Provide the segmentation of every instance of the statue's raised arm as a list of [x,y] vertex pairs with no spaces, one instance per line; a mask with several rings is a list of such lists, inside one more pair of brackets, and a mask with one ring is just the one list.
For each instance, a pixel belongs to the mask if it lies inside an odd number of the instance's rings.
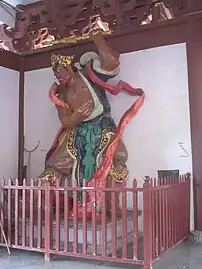
[[[86,69],[86,65],[91,63],[91,68],[95,75],[102,80],[102,81],[107,82],[107,80],[116,76],[119,72],[119,53],[113,50],[109,45],[104,38],[103,34],[102,36],[102,31],[98,30],[99,31],[93,31],[90,36],[91,36],[92,41],[95,43],[98,53],[90,51],[83,54],[80,59],[80,63],[81,67]],[[87,73],[89,77],[89,70]],[[92,82],[92,77],[91,80]]]
[[94,42],[97,48],[101,61],[101,67],[103,70],[110,71],[116,70],[119,66],[120,62],[119,61],[119,53],[113,50],[106,41],[103,36],[101,31],[100,30],[95,32],[93,31],[91,34],[91,38]]

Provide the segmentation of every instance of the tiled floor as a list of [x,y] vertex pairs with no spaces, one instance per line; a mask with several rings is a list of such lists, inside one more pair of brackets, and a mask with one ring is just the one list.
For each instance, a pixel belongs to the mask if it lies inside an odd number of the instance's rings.
[[[120,268],[139,269],[143,267],[139,266],[129,265],[124,265],[114,264],[102,262],[82,260],[69,259],[66,257],[53,257],[53,260],[49,262],[45,262],[43,255],[36,253],[22,251],[12,250],[12,253],[10,257],[8,255],[5,248],[0,248],[0,269],[58,269],[82,269],[86,268],[91,269],[97,269]],[[172,250],[162,256],[160,260],[153,266],[153,269],[202,269],[202,244],[199,244],[187,241],[174,250]]]

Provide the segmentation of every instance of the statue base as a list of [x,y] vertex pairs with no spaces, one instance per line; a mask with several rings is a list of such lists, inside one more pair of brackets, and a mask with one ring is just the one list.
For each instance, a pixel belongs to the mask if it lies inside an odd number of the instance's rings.
[[[106,255],[110,255],[112,248],[112,230],[113,228],[112,223],[110,218],[106,224]],[[133,242],[133,225],[132,212],[128,210],[127,214],[127,218],[126,222],[127,226],[127,245],[131,245]],[[116,238],[116,248],[118,252],[122,247],[122,218],[117,216],[116,225],[116,231],[117,229]],[[102,229],[103,229],[102,225],[99,221],[96,226],[96,233],[97,239],[96,237],[97,244],[96,249],[97,247],[96,255],[101,255],[103,250],[102,239]],[[86,241],[87,248],[87,254],[92,255],[92,244],[93,240],[92,235],[92,221],[87,220],[87,243]],[[83,241],[83,225],[82,221],[78,221],[78,252],[82,253]],[[73,229],[74,222],[70,219],[68,224],[69,230],[69,252],[73,251],[74,227]],[[60,251],[64,251],[65,237],[65,231],[64,220],[60,220]],[[53,225],[53,232],[52,245],[51,249],[56,250],[56,223],[54,220]],[[37,247],[37,238],[38,228],[36,222],[34,225],[34,246],[32,247]],[[26,240],[26,244],[29,244],[29,237],[30,225],[27,220],[26,227],[26,233],[27,235]],[[142,227],[142,216],[140,212],[139,214],[138,221],[140,230]],[[44,230],[45,228],[43,223],[42,228],[42,249],[44,246]],[[139,238],[143,237],[140,231],[139,232]],[[21,243],[21,239],[19,243]],[[20,233],[21,236],[21,230]]]

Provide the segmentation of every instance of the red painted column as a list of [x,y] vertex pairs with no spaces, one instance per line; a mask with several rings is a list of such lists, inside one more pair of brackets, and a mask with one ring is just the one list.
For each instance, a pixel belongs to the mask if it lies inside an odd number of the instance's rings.
[[23,183],[23,174],[24,156],[24,58],[21,58],[20,61],[19,80],[19,105],[18,124],[18,176],[20,185],[24,184]]
[[195,213],[195,229],[201,231],[202,231],[202,216],[200,207],[202,203],[202,19],[194,17],[190,17],[186,27],[187,27],[187,57],[188,71],[189,91],[190,113],[191,130],[192,148],[193,167],[194,185],[194,191]]

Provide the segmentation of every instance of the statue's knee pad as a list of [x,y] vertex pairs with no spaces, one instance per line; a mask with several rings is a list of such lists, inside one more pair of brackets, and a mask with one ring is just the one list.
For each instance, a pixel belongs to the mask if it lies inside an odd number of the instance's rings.
[[53,168],[51,167],[46,168],[44,171],[43,171],[39,177],[40,181],[41,179],[42,184],[47,182],[51,184],[51,185],[55,185],[57,183],[57,179],[58,181],[61,175],[60,174],[60,173]]

